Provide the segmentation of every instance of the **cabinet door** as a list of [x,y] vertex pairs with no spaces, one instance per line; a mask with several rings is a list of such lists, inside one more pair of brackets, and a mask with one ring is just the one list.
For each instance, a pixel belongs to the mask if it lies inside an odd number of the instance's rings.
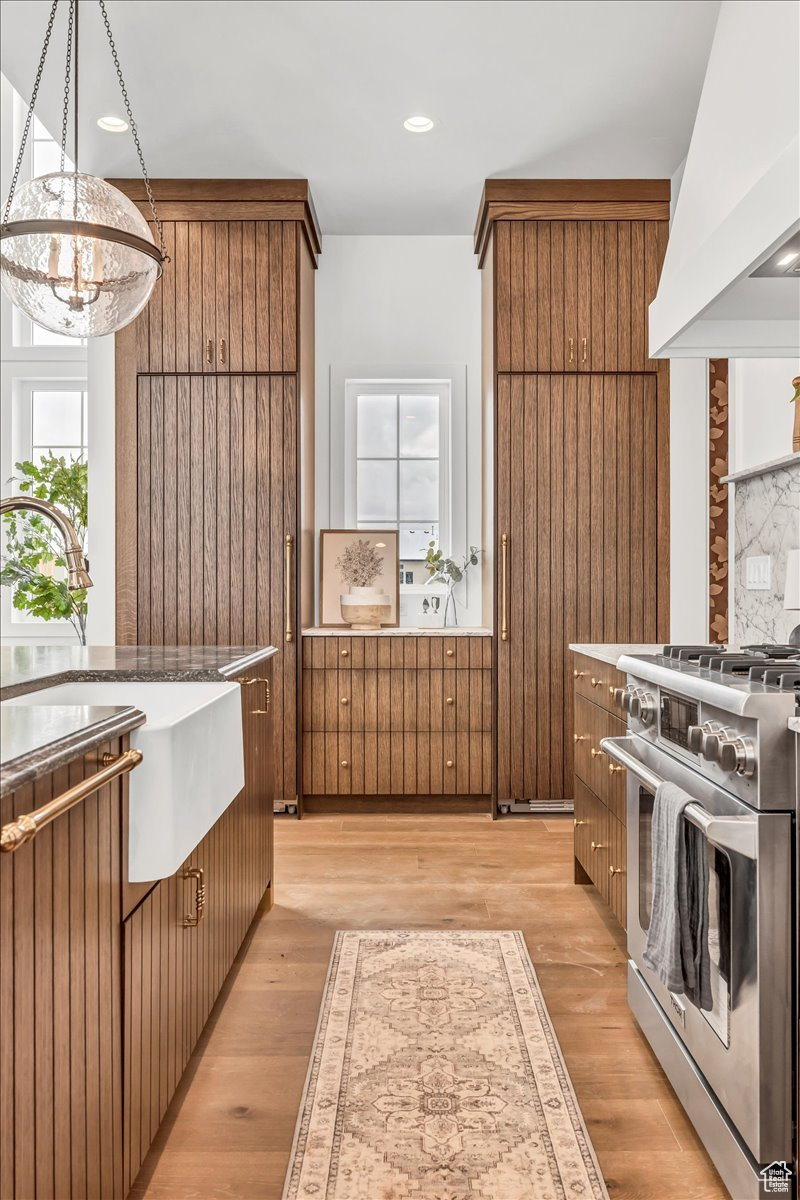
[[[137,399],[137,538],[131,550],[136,556],[136,641],[141,644],[175,644],[274,645],[281,648],[279,664],[273,671],[272,705],[275,734],[275,798],[294,805],[297,794],[297,642],[299,635],[297,544],[297,384],[294,376],[139,376]],[[291,554],[287,556],[286,535],[295,538]]]
[[498,372],[636,372],[657,370],[657,363],[647,357],[647,309],[656,292],[669,227],[662,221],[497,221],[495,228],[496,332],[496,365]]
[[174,221],[164,223],[165,244],[169,259],[148,305],[136,322],[137,364],[138,372],[195,372],[214,374],[242,371],[287,372],[297,371],[297,226],[295,222],[265,221]]
[[[499,801],[572,799],[573,749],[573,681],[569,642],[653,642],[668,636],[668,547],[661,533],[667,522],[668,400],[656,375],[570,375],[498,376],[496,415],[496,630],[506,627],[506,640],[496,635],[497,673],[497,793]],[[503,535],[507,538],[505,556],[500,548]]]

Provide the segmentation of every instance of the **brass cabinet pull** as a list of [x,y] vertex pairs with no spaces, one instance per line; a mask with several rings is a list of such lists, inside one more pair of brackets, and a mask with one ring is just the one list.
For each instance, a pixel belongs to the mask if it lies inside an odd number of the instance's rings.
[[452,649],[447,649],[446,652],[446,656],[449,657],[453,657],[454,655],[454,650]]
[[341,704],[345,706],[349,704],[349,699],[346,697],[342,697],[340,701]]
[[508,534],[504,532],[501,536],[501,640],[506,643],[509,639],[508,619],[507,610],[507,571],[508,549]]
[[577,680],[578,679],[582,678],[586,675],[586,671],[579,671],[575,668],[573,671],[573,678]]
[[618,867],[614,867],[613,865],[609,865],[609,875],[613,877],[618,874],[623,873],[623,869]]
[[605,848],[603,844],[592,841],[591,844],[591,851],[595,852],[601,849]]
[[451,769],[454,765],[454,764],[453,760],[448,759],[446,762],[446,766]]
[[569,363],[574,363],[574,338],[570,337],[568,340],[569,350]]
[[593,688],[599,687],[603,683],[602,679],[591,676],[590,683]]
[[590,752],[593,759],[598,757],[605,756],[605,752],[596,748],[592,747]]
[[0,829],[0,852],[12,853],[34,838],[38,831],[115,778],[130,771],[143,760],[140,750],[130,749],[120,755],[105,759],[102,769],[30,813],[21,815]]
[[582,341],[582,361],[585,363],[587,360],[587,338],[583,336]]
[[270,709],[271,699],[270,682],[268,678],[264,677],[255,677],[250,679],[240,680],[240,686],[247,687],[264,684],[265,707],[250,710],[251,714],[256,715],[262,715],[268,713]]
[[340,652],[341,657],[345,658],[349,656],[349,652],[350,653],[348,649],[342,649]]
[[580,735],[574,732],[573,737],[573,742],[577,743],[588,740],[588,735]]
[[609,764],[609,774],[613,774],[622,772],[626,769],[621,766],[613,764]]
[[574,818],[573,822],[574,828],[585,825],[586,823],[585,821],[577,818]]
[[340,764],[342,768],[348,768],[349,764],[348,760],[342,760]]
[[608,688],[609,694],[612,698],[613,697],[616,690],[614,686],[610,684]]
[[195,927],[204,919],[206,900],[203,869],[198,867],[188,868],[181,877],[186,880],[193,879],[195,883],[195,895],[194,914],[190,913],[184,917],[183,928]]
[[294,538],[291,534],[287,534],[285,538],[285,604],[286,608],[285,621],[285,641],[291,644],[294,640],[294,632],[292,606],[293,586]]
[[211,364],[213,360],[213,342],[211,338],[208,338],[206,348],[206,360],[208,364]]
[[447,697],[446,700],[446,704],[449,705],[453,705],[454,703],[454,698],[452,697]]
[[226,342],[224,338],[219,338],[219,359],[220,363],[225,364],[226,360]]

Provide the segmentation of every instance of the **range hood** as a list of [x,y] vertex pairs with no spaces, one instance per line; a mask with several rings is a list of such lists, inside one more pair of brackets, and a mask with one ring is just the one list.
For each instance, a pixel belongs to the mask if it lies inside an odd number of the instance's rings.
[[794,250],[800,230],[800,90],[796,58],[800,35],[800,7],[792,0],[722,0],[695,125],[681,181],[658,291],[649,311],[651,357],[790,357],[800,352],[800,272],[771,269]]

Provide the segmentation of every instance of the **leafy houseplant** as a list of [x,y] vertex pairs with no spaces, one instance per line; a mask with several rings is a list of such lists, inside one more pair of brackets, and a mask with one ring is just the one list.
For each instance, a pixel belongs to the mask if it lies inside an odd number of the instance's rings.
[[444,626],[448,624],[448,614],[452,604],[453,624],[458,625],[456,601],[453,590],[465,577],[470,567],[478,564],[482,550],[470,545],[468,554],[458,561],[451,557],[445,557],[440,549],[436,547],[436,542],[432,540],[428,545],[425,556],[425,566],[429,576],[427,583],[438,583],[446,585],[447,593],[444,614]]
[[[52,522],[38,514],[15,510],[4,515],[6,538],[0,578],[0,585],[12,588],[12,607],[45,620],[66,620],[71,623],[82,645],[86,645],[87,594],[85,588],[70,592],[67,586],[64,547]],[[46,500],[56,505],[69,516],[85,551],[88,514],[88,469],[85,461],[46,453],[38,465],[28,460],[15,463],[18,474],[12,478],[20,493]]]

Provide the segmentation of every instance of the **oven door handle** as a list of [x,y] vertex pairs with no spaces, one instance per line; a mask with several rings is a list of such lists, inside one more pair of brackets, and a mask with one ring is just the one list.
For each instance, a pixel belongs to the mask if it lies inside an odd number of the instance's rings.
[[[694,802],[687,805],[684,811],[684,817],[699,829],[710,843],[723,850],[734,852],[753,860],[758,859],[757,838],[757,818],[748,816],[732,816],[720,817],[709,813],[699,804]],[[653,793],[664,780],[644,764],[631,750],[633,738],[603,738],[600,744],[608,756],[631,772]]]

